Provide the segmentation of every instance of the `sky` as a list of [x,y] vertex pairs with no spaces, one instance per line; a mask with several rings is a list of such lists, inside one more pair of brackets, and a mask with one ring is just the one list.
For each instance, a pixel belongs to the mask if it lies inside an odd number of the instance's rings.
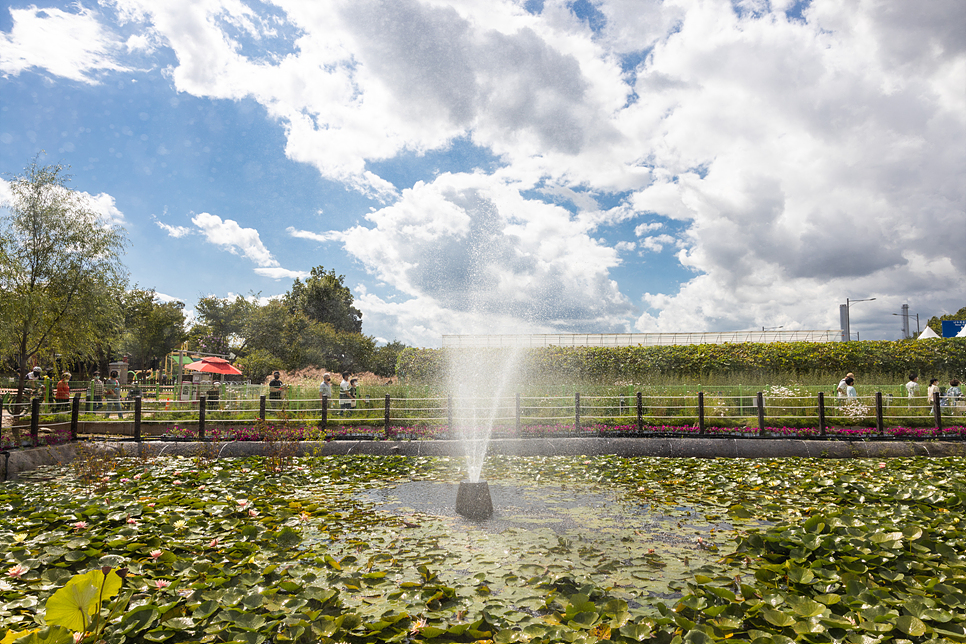
[[924,319],[966,306],[966,1],[772,0],[490,0],[82,0],[75,2],[5,0],[0,9],[0,196],[31,161],[69,164],[73,188],[90,196],[91,206],[126,229],[131,283],[193,306],[200,296],[279,297],[316,265],[344,276],[363,315],[363,332],[380,340],[439,347],[442,334],[671,332],[839,328],[839,305],[859,299],[851,308],[851,330],[862,339],[898,339],[902,304]]

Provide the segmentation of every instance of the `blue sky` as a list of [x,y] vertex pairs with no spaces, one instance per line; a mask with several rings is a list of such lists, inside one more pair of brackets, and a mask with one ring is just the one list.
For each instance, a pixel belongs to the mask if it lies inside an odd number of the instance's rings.
[[958,310],[966,295],[966,35],[966,5],[956,0],[932,2],[926,10],[900,1],[842,7],[839,2],[594,0],[527,2],[280,0],[117,0],[29,3],[12,0],[0,12],[0,170],[8,180],[43,149],[42,161],[70,164],[74,187],[89,194],[95,207],[127,229],[131,281],[192,305],[202,294],[279,296],[317,264],[345,275],[363,313],[363,331],[380,339],[434,347],[446,333],[719,331],[782,326],[787,329],[834,329],[844,299],[877,298],[852,308],[852,327],[864,339],[898,338],[901,304],[926,317]]

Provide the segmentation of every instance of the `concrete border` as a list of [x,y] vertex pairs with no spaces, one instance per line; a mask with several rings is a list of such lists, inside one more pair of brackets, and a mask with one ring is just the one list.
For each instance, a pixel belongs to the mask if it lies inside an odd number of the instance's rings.
[[[923,456],[930,457],[966,456],[966,442],[860,441],[736,438],[562,438],[492,439],[488,447],[489,453],[519,456],[581,456],[614,455],[626,457],[702,458],[881,458]],[[76,457],[76,445],[82,444],[124,456],[189,456],[232,457],[286,455],[365,455],[440,456],[462,457],[464,453],[462,442],[454,440],[429,440],[425,441],[346,441],[283,443],[237,441],[233,442],[142,442],[124,441],[86,442],[6,452],[0,456],[0,480],[16,479],[20,473],[42,466],[69,463]]]

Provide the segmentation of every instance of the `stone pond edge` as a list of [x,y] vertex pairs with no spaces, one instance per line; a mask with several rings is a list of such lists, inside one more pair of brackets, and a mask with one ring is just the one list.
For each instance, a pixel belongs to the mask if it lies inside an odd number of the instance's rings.
[[[921,456],[932,457],[966,456],[966,442],[940,441],[871,441],[732,438],[564,438],[492,439],[487,450],[494,454],[522,456],[582,456],[615,455],[627,457],[717,458],[880,458]],[[228,442],[128,442],[112,441],[73,443],[0,453],[0,480],[14,480],[21,474],[45,465],[67,464],[75,458],[78,446],[83,445],[121,456],[194,456],[220,457],[342,455],[463,456],[462,442],[454,440],[398,441],[370,441],[291,442],[289,443],[248,441]]]

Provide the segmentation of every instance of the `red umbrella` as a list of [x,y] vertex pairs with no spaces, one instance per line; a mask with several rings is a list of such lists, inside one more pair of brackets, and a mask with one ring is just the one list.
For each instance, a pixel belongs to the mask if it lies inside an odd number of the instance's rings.
[[205,357],[198,361],[185,365],[185,369],[195,370],[203,372],[236,375],[241,375],[242,372],[233,366],[225,359],[216,357]]

